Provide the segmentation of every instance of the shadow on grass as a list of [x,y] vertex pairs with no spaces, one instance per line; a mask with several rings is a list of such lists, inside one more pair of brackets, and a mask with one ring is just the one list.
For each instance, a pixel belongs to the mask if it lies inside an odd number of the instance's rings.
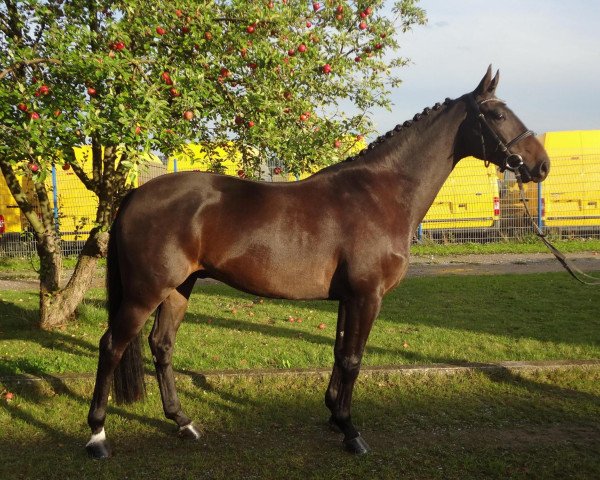
[[[496,335],[519,339],[524,338],[547,342],[600,346],[600,326],[597,321],[597,306],[600,302],[600,289],[580,286],[562,274],[531,274],[524,275],[427,277],[406,279],[401,285],[384,298],[379,318],[390,322],[410,325],[436,327],[453,330]],[[241,303],[252,301],[255,297],[222,285],[203,285],[193,291],[209,298],[225,296]],[[289,305],[317,310],[330,314],[333,321],[337,318],[337,303],[329,301],[290,302]],[[284,300],[268,300],[280,304],[289,304]],[[243,322],[239,322],[237,329],[244,329]],[[195,301],[193,294],[190,302]]]
[[[596,425],[600,408],[597,395],[583,391],[594,383],[591,376],[583,386],[567,376],[542,374],[540,381],[508,371],[495,371],[461,381],[459,376],[397,376],[375,375],[359,380],[354,412],[358,426],[373,449],[372,455],[356,459],[342,452],[341,437],[328,431],[325,424],[327,412],[321,401],[326,380],[320,377],[283,377],[255,379],[222,379],[196,377],[179,388],[188,409],[203,428],[203,437],[197,443],[183,443],[174,437],[172,424],[156,420],[162,415],[156,396],[140,405],[110,409],[108,420],[109,438],[115,447],[116,457],[100,465],[87,459],[83,447],[87,438],[80,425],[73,425],[73,418],[83,419],[88,405],[75,391],[83,387],[66,385],[71,394],[58,394],[49,405],[36,405],[36,397],[24,397],[21,390],[15,392],[24,398],[20,404],[0,404],[16,422],[0,433],[0,472],[13,471],[12,478],[131,478],[233,478],[266,478],[522,478],[507,474],[507,469],[540,463],[541,468],[548,468],[550,458],[556,458],[583,479],[588,470],[600,467],[597,450],[600,446],[600,431]],[[74,411],[75,416],[65,421],[51,414],[55,401],[57,407]],[[25,438],[17,430],[24,425],[30,435]],[[565,478],[545,474],[533,478]],[[200,385],[206,393],[200,397],[196,391]],[[115,422],[115,415],[129,421]]]

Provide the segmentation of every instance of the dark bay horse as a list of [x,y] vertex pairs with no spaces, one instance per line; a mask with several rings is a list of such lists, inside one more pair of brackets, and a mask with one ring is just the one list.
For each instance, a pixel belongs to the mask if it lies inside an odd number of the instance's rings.
[[343,446],[352,453],[365,453],[369,448],[352,423],[350,413],[353,388],[360,368],[364,348],[384,295],[401,281],[407,271],[410,245],[414,233],[455,164],[462,158],[470,155],[520,173],[524,181],[541,182],[549,172],[549,159],[541,144],[495,93],[499,75],[492,76],[491,67],[473,92],[427,109],[371,144],[361,155],[327,168],[305,180],[292,183],[262,183],[208,173],[186,172],[157,177],[125,198],[110,233],[107,273],[109,324],[101,340],[96,383],[88,419],[93,435],[85,448],[97,459],[111,455],[104,428],[110,384],[113,376],[115,400],[129,402],[143,397],[143,369],[138,337],[149,316],[156,310],[155,321],[149,339],[166,417],[178,423],[181,435],[197,439],[199,435],[191,420],[184,414],[177,396],[172,365],[173,345],[196,279],[211,277],[241,290],[264,297],[295,299],[329,299],[339,301],[333,370],[324,400],[331,413],[330,423],[344,434]]

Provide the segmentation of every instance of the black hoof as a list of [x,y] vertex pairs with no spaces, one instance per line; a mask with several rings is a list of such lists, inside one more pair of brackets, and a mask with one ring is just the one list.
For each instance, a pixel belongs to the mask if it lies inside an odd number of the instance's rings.
[[195,440],[193,441],[199,440],[201,436],[199,431],[195,427],[192,423],[180,428],[178,432],[178,436],[183,439],[188,440]]
[[343,443],[345,450],[353,454],[357,455],[361,455],[365,454],[369,452],[369,447],[367,443],[363,439],[360,435],[350,440],[344,440]]
[[86,451],[90,457],[97,460],[104,459],[108,458],[112,456],[112,450],[108,441],[104,440],[102,441],[96,442],[86,445]]

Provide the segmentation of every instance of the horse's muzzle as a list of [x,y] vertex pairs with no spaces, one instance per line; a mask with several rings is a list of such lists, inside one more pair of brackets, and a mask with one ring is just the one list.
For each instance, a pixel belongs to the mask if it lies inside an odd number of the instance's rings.
[[532,169],[525,164],[520,167],[520,171],[522,178],[524,182],[532,182],[539,183],[543,181],[548,176],[550,169],[550,162],[549,157],[545,156],[539,159],[538,160],[535,165]]

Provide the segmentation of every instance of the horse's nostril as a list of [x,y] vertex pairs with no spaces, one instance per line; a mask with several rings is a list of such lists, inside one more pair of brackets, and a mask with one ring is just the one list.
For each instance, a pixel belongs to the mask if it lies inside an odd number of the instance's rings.
[[539,168],[540,176],[541,174],[544,178],[545,177],[548,175],[550,166],[548,161],[544,161],[540,166]]

